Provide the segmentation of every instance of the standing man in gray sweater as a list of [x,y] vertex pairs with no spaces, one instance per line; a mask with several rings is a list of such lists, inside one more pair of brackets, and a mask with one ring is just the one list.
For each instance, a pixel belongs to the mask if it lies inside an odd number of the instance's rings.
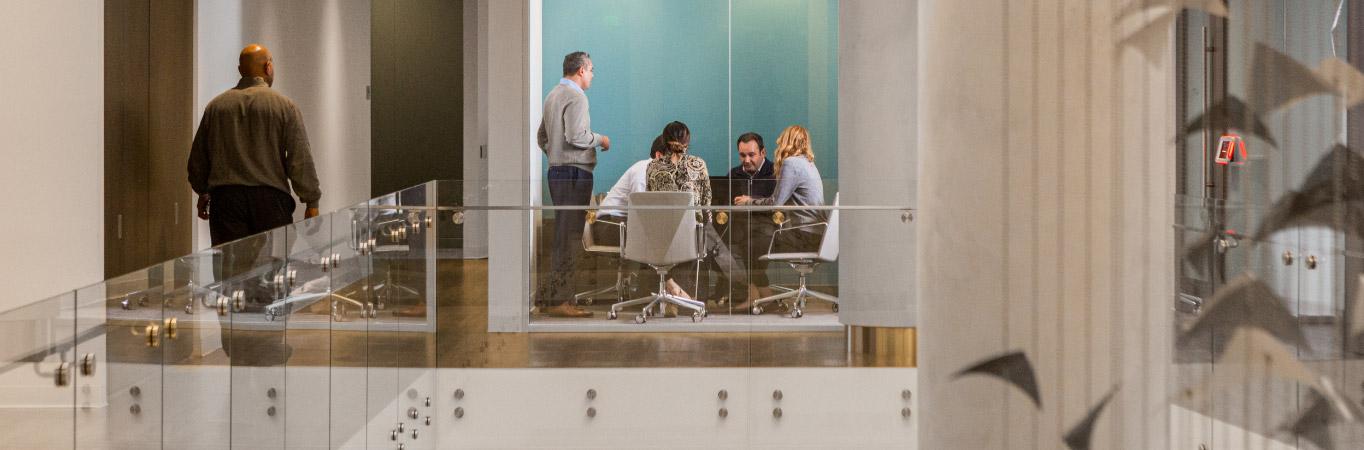
[[[590,202],[593,186],[592,171],[596,163],[596,147],[606,152],[611,146],[609,137],[592,132],[588,101],[585,91],[589,89],[594,78],[593,65],[590,56],[584,52],[574,52],[565,56],[563,64],[563,77],[544,100],[542,122],[537,133],[537,144],[548,157],[549,163],[547,178],[552,203],[557,206],[587,206]],[[546,311],[549,315],[560,317],[589,317],[593,314],[574,305],[568,283],[576,259],[581,250],[578,239],[584,228],[585,210],[558,210],[555,215],[555,229],[551,260],[551,271],[547,291],[549,307]]]

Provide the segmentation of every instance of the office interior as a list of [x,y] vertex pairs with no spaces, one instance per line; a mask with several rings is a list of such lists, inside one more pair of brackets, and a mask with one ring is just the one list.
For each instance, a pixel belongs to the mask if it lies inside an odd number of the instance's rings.
[[[0,448],[331,448],[1198,448],[1330,449],[1364,447],[1359,189],[1364,128],[1364,1],[1358,0],[170,0],[13,0],[0,22],[0,126],[4,199],[0,323]],[[239,81],[237,54],[250,42],[267,46],[274,56],[275,90],[293,100],[304,117],[323,193],[317,218],[298,208],[292,224],[214,247],[186,177],[185,163],[205,106]],[[597,158],[587,204],[555,204],[536,133],[567,53],[590,52],[596,78],[587,90],[592,129],[613,141]],[[736,205],[762,182],[734,176],[741,134],[757,133],[774,163],[780,134],[797,125],[807,130],[822,198],[818,205]],[[686,153],[705,161],[710,204],[663,192],[631,193],[622,207],[597,204],[674,120],[691,131]],[[819,230],[801,251],[784,251],[763,232],[797,232],[793,217],[811,216]],[[582,222],[583,234],[555,235],[565,217]],[[564,299],[587,316],[560,317],[551,309]],[[553,261],[563,247],[575,255],[565,267]]]

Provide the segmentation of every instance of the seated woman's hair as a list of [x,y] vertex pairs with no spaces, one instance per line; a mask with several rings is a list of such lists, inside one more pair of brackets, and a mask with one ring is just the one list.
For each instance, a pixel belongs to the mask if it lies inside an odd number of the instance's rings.
[[815,156],[812,149],[808,130],[800,125],[792,125],[783,130],[777,140],[774,165],[774,173],[780,178],[782,163],[786,158],[794,156],[803,156],[811,163],[815,163]]
[[664,156],[671,156],[675,154],[685,153],[689,145],[690,139],[690,131],[686,124],[679,121],[673,121],[666,125],[661,136],[665,142]]
[[667,154],[665,137],[659,134],[652,143],[649,153],[648,159],[652,159],[661,154]]

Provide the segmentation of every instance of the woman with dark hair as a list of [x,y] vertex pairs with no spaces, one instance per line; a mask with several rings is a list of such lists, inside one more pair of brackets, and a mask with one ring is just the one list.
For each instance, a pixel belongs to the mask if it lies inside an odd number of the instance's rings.
[[[650,163],[647,169],[647,190],[652,191],[678,191],[695,193],[693,206],[711,206],[712,194],[708,170],[704,160],[688,153],[690,141],[690,130],[684,123],[675,121],[665,127],[662,134],[664,141],[663,154]],[[718,266],[731,289],[745,289],[748,283],[747,274],[735,259],[727,246],[723,245],[721,237],[710,224],[711,211],[706,211],[703,216],[705,239],[705,254],[713,257],[713,263]],[[722,282],[720,286],[727,285]]]

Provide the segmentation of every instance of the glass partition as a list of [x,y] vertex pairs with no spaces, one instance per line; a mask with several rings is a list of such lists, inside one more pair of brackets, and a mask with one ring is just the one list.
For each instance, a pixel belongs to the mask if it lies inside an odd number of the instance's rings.
[[[690,152],[707,161],[709,176],[722,177],[741,166],[735,142],[750,131],[763,137],[768,159],[774,160],[778,137],[787,126],[799,124],[808,128],[820,171],[827,175],[838,174],[838,2],[833,0],[703,0],[683,2],[664,0],[544,0],[542,15],[541,99],[560,83],[564,57],[574,51],[586,51],[592,56],[595,77],[589,90],[594,131],[612,137],[612,150],[600,154],[592,175],[594,192],[604,192],[635,162],[649,158],[651,143],[669,121],[685,122],[691,131]],[[545,185],[544,199],[551,198]],[[583,34],[584,26],[594,31]]]
[[[1360,159],[1349,86],[1333,71],[1358,71],[1350,27],[1358,25],[1356,3],[1331,1],[1308,5],[1290,1],[1227,1],[1225,15],[1192,8],[1180,14],[1176,28],[1177,122],[1179,207],[1175,251],[1181,255],[1175,317],[1177,382],[1186,395],[1174,403],[1198,412],[1171,422],[1195,432],[1191,441],[1215,447],[1245,445],[1258,439],[1300,446],[1358,446],[1358,427],[1335,425],[1328,431],[1284,432],[1285,424],[1312,411],[1320,397],[1335,405],[1358,405],[1360,372],[1355,312],[1359,289],[1360,262],[1351,256],[1358,248],[1357,186]],[[1260,369],[1303,369],[1296,378],[1284,372],[1256,372],[1235,356],[1246,351],[1292,361]],[[1244,345],[1254,329],[1266,329],[1272,337]],[[1231,305],[1247,305],[1255,312],[1222,317]],[[1221,155],[1226,142],[1236,142],[1233,154]]]
[[[838,298],[843,280],[856,280],[857,295],[876,297],[905,292],[906,287],[879,279],[888,267],[910,267],[911,210],[908,206],[845,202],[840,200],[836,179],[823,179],[824,202],[823,206],[728,206],[734,197],[750,192],[730,179],[711,179],[712,206],[602,206],[594,205],[536,207],[541,214],[530,219],[534,234],[527,263],[530,295],[534,300],[530,322],[532,330],[559,331],[650,330],[692,331],[748,329],[752,324],[769,331],[822,329],[831,332],[841,332],[837,303],[822,298]],[[630,214],[654,214],[660,209],[689,210],[696,214],[695,232],[697,256],[684,263],[671,262],[663,292],[704,302],[704,312],[672,302],[659,311],[643,312],[639,305],[626,302],[659,292],[658,270],[623,253],[630,236]],[[555,233],[559,217],[571,217],[574,212],[583,220],[582,233],[569,236],[563,244]],[[843,228],[825,242],[828,216],[838,210]],[[570,264],[555,268],[554,254],[558,251],[569,253]],[[614,323],[647,323],[652,315],[658,318],[652,327],[614,327]],[[657,245],[658,236],[644,235],[638,242]],[[458,205],[465,215],[482,208]],[[843,270],[850,252],[854,271]],[[574,304],[578,312],[562,309],[565,302]],[[617,302],[629,307],[611,309]]]

